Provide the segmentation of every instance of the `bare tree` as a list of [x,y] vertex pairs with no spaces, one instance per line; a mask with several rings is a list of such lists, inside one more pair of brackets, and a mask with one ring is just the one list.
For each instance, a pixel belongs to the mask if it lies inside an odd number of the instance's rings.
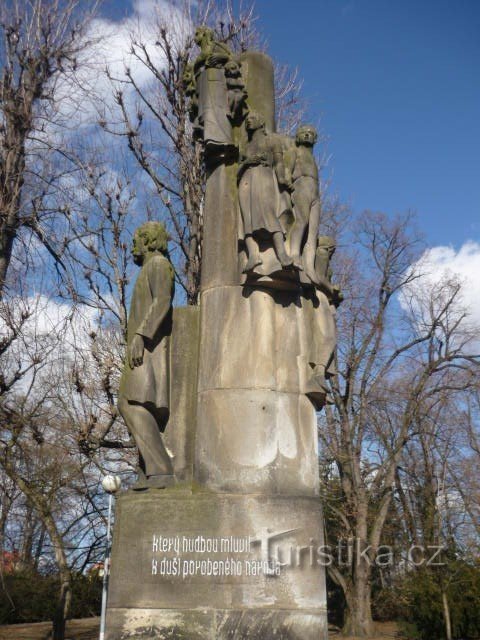
[[[9,378],[4,380],[0,400],[2,467],[4,472],[19,489],[42,520],[53,546],[61,582],[57,611],[54,622],[54,639],[61,640],[64,636],[65,619],[68,613],[71,595],[70,574],[62,537],[52,514],[51,505],[52,496],[58,488],[50,473],[58,464],[53,447],[49,448],[47,457],[43,457],[39,467],[35,458],[39,451],[45,452],[45,426],[49,421],[46,415],[46,401],[51,389],[50,385],[43,384],[41,394],[37,383],[48,359],[59,346],[58,336],[51,333],[47,335],[37,331],[37,327],[26,329],[27,320],[36,312],[33,308],[25,308],[16,319],[13,313],[3,314],[8,323],[4,329],[6,336],[4,341],[9,347],[2,355],[2,371],[13,371]],[[45,491],[37,473],[40,467],[48,485]],[[16,369],[9,368],[7,360],[11,363],[17,361]],[[8,308],[6,302],[1,302],[3,309]]]
[[[89,347],[88,324],[85,328],[69,305],[59,305],[39,295],[35,300],[18,299],[14,307],[16,314],[4,313],[0,329],[8,348],[0,356],[0,370],[11,374],[4,375],[0,400],[0,475],[18,490],[8,499],[2,500],[3,528],[8,532],[13,517],[18,519],[10,507],[13,499],[18,504],[20,492],[23,499],[21,537],[17,528],[17,545],[20,560],[38,565],[39,560],[51,559],[58,572],[60,585],[53,627],[53,637],[57,640],[63,639],[72,596],[72,570],[81,570],[99,558],[104,526],[103,510],[105,501],[99,488],[102,473],[113,463],[120,469],[118,461],[97,455],[94,461],[79,443],[79,435],[85,423],[78,423],[82,405],[73,390],[77,379],[75,375],[76,350],[74,346],[82,341],[86,351]],[[0,309],[5,309],[7,302],[1,301]],[[77,417],[77,423],[71,420],[72,415]],[[103,366],[108,366],[101,357]],[[68,398],[60,394],[69,393]]]
[[346,568],[337,564],[330,567],[331,576],[343,590],[347,607],[346,631],[363,636],[372,634],[371,599],[372,571],[393,497],[397,472],[405,446],[416,436],[420,416],[431,408],[442,394],[463,390],[473,384],[479,360],[472,350],[474,335],[465,325],[466,314],[459,306],[460,283],[445,280],[434,292],[422,286],[421,274],[410,267],[417,257],[418,239],[411,233],[409,216],[390,221],[383,215],[366,213],[362,216],[357,236],[357,252],[347,261],[348,273],[345,277],[346,301],[339,314],[338,375],[331,380],[331,403],[320,422],[319,433],[325,463],[327,484],[324,496],[331,525],[329,538],[336,536],[350,541],[351,551]]
[[69,263],[69,270],[75,280],[71,283],[77,300],[77,309],[83,317],[82,331],[72,336],[70,370],[65,372],[59,383],[55,401],[62,415],[68,416],[77,431],[77,441],[82,453],[94,459],[98,453],[102,457],[101,449],[118,450],[117,462],[124,458],[127,463],[135,447],[116,408],[119,380],[123,368],[127,329],[127,303],[135,268],[130,258],[131,240],[136,226],[145,219],[137,210],[137,195],[127,173],[114,172],[106,161],[97,160],[95,164],[79,169],[75,186],[76,200],[73,196],[67,214],[70,224],[65,255]]
[[472,532],[464,543],[478,553],[480,536],[480,401],[480,391],[478,386],[475,386],[457,409],[455,413],[455,455],[450,456],[446,462],[448,468],[447,473],[452,491],[457,493],[465,513],[468,517],[468,523]]
[[[15,245],[25,235],[33,234],[37,240],[51,255],[57,264],[61,264],[61,257],[51,232],[57,212],[51,198],[56,182],[66,170],[55,165],[62,152],[49,138],[51,130],[59,115],[55,88],[58,78],[77,65],[78,56],[88,45],[84,36],[91,14],[88,6],[78,0],[6,0],[0,9],[0,249],[0,296],[2,296]],[[82,15],[77,11],[81,3]]]
[[449,591],[456,582],[463,579],[462,565],[450,561],[456,559],[469,562],[478,550],[478,538],[475,534],[475,521],[464,503],[457,479],[450,469],[460,466],[464,456],[465,440],[461,434],[462,416],[472,394],[471,381],[466,380],[465,389],[461,384],[462,372],[458,370],[452,374],[452,384],[445,390],[440,390],[435,396],[424,399],[418,410],[416,418],[415,435],[405,446],[396,472],[395,491],[401,514],[400,521],[405,532],[404,539],[409,547],[427,550],[427,557],[433,555],[434,550],[443,549],[432,566],[412,561],[408,556],[404,557],[405,567],[411,572],[427,570],[438,585],[445,628],[445,634],[448,639],[452,638],[451,605]]

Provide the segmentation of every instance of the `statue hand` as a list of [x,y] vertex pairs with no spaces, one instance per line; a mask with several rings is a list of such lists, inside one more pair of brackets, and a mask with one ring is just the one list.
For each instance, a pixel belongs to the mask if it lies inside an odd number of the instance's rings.
[[141,335],[136,334],[133,338],[132,342],[129,348],[129,364],[132,369],[138,366],[141,366],[143,362],[144,345],[144,341]]
[[208,56],[206,60],[206,65],[210,67],[214,67],[221,66],[226,62],[225,55],[226,54],[218,53],[213,53],[209,55]]
[[333,285],[332,300],[333,303],[335,307],[338,307],[343,301],[344,300],[344,296],[340,289],[338,285]]
[[282,178],[278,178],[278,183],[279,181],[280,186],[284,187],[287,191],[291,192],[293,187],[292,180],[287,177],[280,177]]
[[265,153],[259,153],[253,155],[249,158],[247,159],[249,160],[251,164],[258,165],[267,162],[267,157]]

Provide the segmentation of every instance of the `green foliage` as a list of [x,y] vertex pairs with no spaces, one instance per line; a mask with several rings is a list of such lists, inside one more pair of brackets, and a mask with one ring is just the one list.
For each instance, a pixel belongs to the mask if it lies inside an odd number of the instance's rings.
[[[0,624],[7,624],[48,621],[53,619],[59,590],[59,581],[57,575],[41,575],[31,570],[25,570],[4,576],[0,589]],[[102,583],[98,576],[87,576],[80,574],[74,574],[72,584],[72,605],[70,613],[70,618],[81,618],[99,615],[100,611]]]
[[81,574],[76,574],[73,579],[72,588],[72,604],[70,614],[70,618],[82,618],[100,615],[102,588],[102,579],[96,574],[88,576]]
[[[445,636],[445,624],[442,600],[442,589],[446,591],[450,612],[453,638],[480,638],[480,563],[470,564],[461,560],[450,561],[445,567],[423,567],[407,575],[393,592],[398,594],[397,603],[397,613],[404,621],[404,631],[409,638],[423,640],[443,640]],[[376,601],[382,600],[383,595],[380,591]]]
[[385,622],[399,619],[405,609],[405,603],[402,599],[401,595],[398,590],[392,587],[385,587],[387,588],[375,589],[372,590],[372,615],[374,620],[381,622]]

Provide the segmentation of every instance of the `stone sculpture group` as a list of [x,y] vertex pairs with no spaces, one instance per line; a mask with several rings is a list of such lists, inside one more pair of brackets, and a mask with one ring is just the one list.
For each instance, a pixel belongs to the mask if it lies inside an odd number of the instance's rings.
[[[267,55],[250,50],[236,56],[208,27],[196,28],[197,58],[184,68],[183,80],[194,137],[202,145],[207,177],[205,196],[200,304],[196,307],[173,308],[174,271],[168,255],[166,230],[159,222],[148,222],[135,232],[132,254],[141,271],[134,287],[128,324],[127,349],[118,407],[140,451],[140,464],[136,489],[120,497],[115,529],[107,625],[107,640],[147,637],[303,640],[326,638],[326,605],[324,569],[298,561],[290,571],[283,571],[278,541],[292,549],[310,549],[310,559],[323,540],[315,412],[328,401],[328,378],[334,374],[335,314],[343,296],[332,280],[330,261],[335,249],[334,239],[318,234],[322,211],[317,166],[313,151],[318,135],[313,125],[301,124],[293,138],[276,132],[273,67]],[[203,551],[193,552],[196,539],[211,540],[213,546],[240,536],[251,541],[253,555],[258,542],[265,571],[251,575],[247,555],[245,575],[238,556],[222,555],[205,559],[205,566],[236,567],[234,574],[211,576],[201,574]],[[186,556],[157,555],[166,536],[174,547],[182,538],[188,542]],[[181,581],[173,567],[198,567],[200,574],[187,572]]]
[[[210,169],[221,163],[237,162],[238,199],[242,228],[238,238],[247,258],[242,270],[246,277],[245,284],[289,290],[298,286],[308,298],[315,289],[324,293],[329,301],[328,311],[319,303],[319,324],[329,328],[320,333],[321,348],[313,347],[318,341],[316,326],[311,327],[310,339],[315,353],[311,360],[312,374],[305,391],[319,409],[327,393],[325,379],[333,370],[333,350],[335,345],[334,310],[342,300],[339,288],[331,284],[329,261],[335,250],[334,239],[317,235],[321,214],[318,170],[313,151],[317,138],[315,127],[306,123],[298,127],[295,138],[267,131],[264,115],[248,107],[248,96],[241,72],[241,62],[224,43],[215,40],[211,28],[198,27],[194,36],[201,52],[193,63],[186,66],[183,77],[186,92],[190,100],[189,111],[196,138],[203,142],[205,162]],[[168,486],[173,481],[173,468],[159,433],[165,430],[169,408],[168,393],[167,338],[171,329],[171,308],[173,297],[173,267],[168,263],[167,236],[162,224],[151,222],[138,229],[135,235],[132,253],[135,261],[142,269],[134,290],[128,326],[128,353],[120,393],[119,408],[138,446],[141,458],[137,488]],[[235,140],[234,127],[243,123],[247,138],[241,145]]]

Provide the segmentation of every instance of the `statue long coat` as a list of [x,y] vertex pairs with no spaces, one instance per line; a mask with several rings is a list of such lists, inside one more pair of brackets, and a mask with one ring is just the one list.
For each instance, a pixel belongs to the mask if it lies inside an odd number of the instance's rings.
[[144,337],[144,354],[142,366],[131,368],[127,356],[120,385],[120,394],[132,402],[143,404],[152,404],[157,408],[169,408],[169,362],[168,345],[172,322],[172,301],[174,293],[174,273],[172,265],[166,257],[159,253],[152,256],[143,266],[134,287],[129,317],[127,342],[129,348],[136,333]]

